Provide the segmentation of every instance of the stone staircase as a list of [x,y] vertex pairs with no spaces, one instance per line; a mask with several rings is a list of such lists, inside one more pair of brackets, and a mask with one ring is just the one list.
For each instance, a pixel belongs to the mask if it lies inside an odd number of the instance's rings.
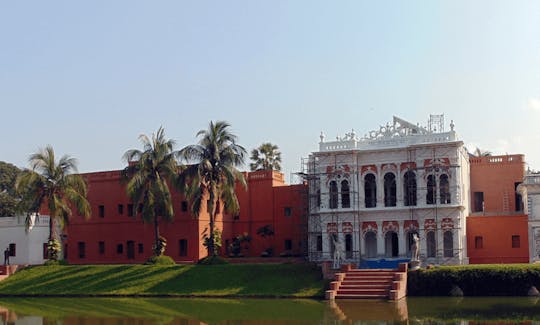
[[346,265],[342,266],[341,272],[335,274],[335,281],[330,283],[330,289],[326,293],[326,298],[331,300],[334,299],[382,299],[397,300],[406,296],[407,274],[407,263],[401,263],[398,269],[356,269],[351,265]]

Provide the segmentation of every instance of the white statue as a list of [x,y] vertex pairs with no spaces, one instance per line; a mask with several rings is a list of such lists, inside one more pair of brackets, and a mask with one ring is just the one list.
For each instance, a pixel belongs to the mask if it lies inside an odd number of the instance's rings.
[[343,259],[343,245],[340,241],[337,235],[338,234],[332,234],[332,239],[334,246],[333,263],[333,267],[334,269],[338,269],[341,265],[341,263]]
[[413,242],[411,246],[411,251],[412,257],[411,255],[411,260],[416,261],[420,260],[419,259],[419,238],[417,234],[415,233],[414,233],[412,238],[413,240]]

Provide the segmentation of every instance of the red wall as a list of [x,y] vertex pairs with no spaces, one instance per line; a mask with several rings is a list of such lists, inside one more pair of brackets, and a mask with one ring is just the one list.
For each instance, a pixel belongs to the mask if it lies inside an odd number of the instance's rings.
[[[469,259],[469,263],[474,264],[497,263],[529,263],[527,215],[511,215],[509,216],[469,216],[467,219],[467,247]],[[519,236],[519,248],[512,248],[512,236]],[[482,237],[482,247],[475,247],[476,237]]]
[[[83,174],[88,184],[88,197],[92,210],[92,216],[88,221],[75,214],[65,230],[68,245],[67,256],[68,261],[73,264],[102,263],[141,263],[151,256],[154,239],[153,225],[143,223],[140,216],[128,217],[128,205],[130,201],[126,194],[124,185],[120,183],[120,171],[109,171]],[[283,180],[283,174],[269,171],[246,173],[248,190],[238,186],[237,193],[241,209],[237,219],[232,215],[219,215],[215,226],[223,231],[222,236],[223,243],[222,254],[226,252],[225,241],[231,242],[234,237],[245,232],[253,238],[248,248],[241,252],[247,256],[260,256],[261,252],[269,247],[274,247],[275,256],[285,250],[284,239],[292,239],[292,254],[301,254],[307,240],[307,232],[303,229],[307,226],[305,208],[307,186],[303,185],[286,186]],[[208,225],[208,213],[202,213],[197,220],[187,211],[180,210],[184,197],[173,191],[173,197],[175,217],[173,222],[160,222],[160,232],[167,240],[167,248],[165,254],[170,256],[178,262],[195,262],[206,256],[206,248],[202,245],[204,232]],[[265,239],[256,234],[257,229],[267,224],[272,224],[276,235]],[[180,239],[187,239],[188,252],[186,256],[180,256]],[[128,240],[134,244],[134,258],[128,258]],[[84,243],[84,258],[79,257],[79,242]],[[99,253],[99,242],[105,242],[105,253]],[[105,206],[104,218],[99,216],[99,205]],[[291,216],[284,216],[285,207],[291,207]],[[122,215],[118,210],[119,203],[124,206]],[[122,245],[123,251],[118,253],[118,245]],[[142,245],[142,252],[139,252],[139,245]]]

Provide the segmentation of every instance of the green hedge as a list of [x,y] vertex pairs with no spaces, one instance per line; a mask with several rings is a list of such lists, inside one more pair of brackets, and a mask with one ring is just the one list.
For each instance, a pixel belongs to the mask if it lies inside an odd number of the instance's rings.
[[422,269],[408,272],[408,281],[407,294],[410,296],[448,296],[453,286],[457,286],[461,288],[465,296],[526,296],[532,285],[540,290],[540,265],[518,264],[511,265],[477,265],[436,267],[431,269]]

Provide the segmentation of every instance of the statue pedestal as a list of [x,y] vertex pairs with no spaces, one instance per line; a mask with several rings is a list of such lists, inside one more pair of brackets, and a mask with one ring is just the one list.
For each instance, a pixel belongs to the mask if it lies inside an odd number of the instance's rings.
[[410,270],[416,270],[420,269],[420,261],[418,260],[412,260],[409,262],[410,266]]

